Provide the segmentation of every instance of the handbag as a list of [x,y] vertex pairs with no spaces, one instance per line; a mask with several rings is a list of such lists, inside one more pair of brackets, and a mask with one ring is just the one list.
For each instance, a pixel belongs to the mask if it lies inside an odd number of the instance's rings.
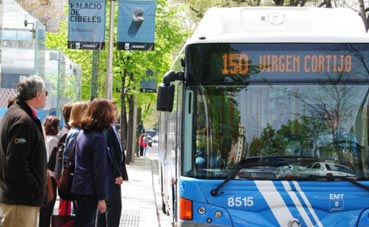
[[58,186],[58,193],[60,198],[67,201],[71,201],[75,200],[74,196],[72,195],[71,190],[73,178],[73,172],[72,174],[68,168],[66,170],[65,168],[61,177],[60,182]]
[[69,213],[69,206],[67,206],[67,215],[64,214],[60,215],[52,215],[51,218],[51,227],[74,227],[74,222],[75,216],[73,215],[68,215]]
[[70,215],[52,215],[51,226],[54,227],[74,227],[74,216]]
[[68,160],[64,167],[64,169],[62,173],[58,187],[58,193],[60,198],[67,201],[71,201],[75,200],[74,196],[71,191],[73,178],[74,170],[74,159],[73,159],[75,151],[75,141],[72,146],[71,152],[70,152]]

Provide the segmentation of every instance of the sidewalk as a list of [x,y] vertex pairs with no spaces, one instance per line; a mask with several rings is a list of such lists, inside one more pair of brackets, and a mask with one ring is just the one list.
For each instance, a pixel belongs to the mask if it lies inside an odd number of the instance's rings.
[[[135,157],[135,161],[127,165],[127,169],[129,177],[129,181],[125,181],[121,187],[122,193],[122,211],[120,227],[172,227],[171,218],[162,212],[162,204],[159,178],[158,173],[158,162],[157,145],[154,144],[153,147],[148,150],[145,157]],[[59,206],[59,198],[58,196],[54,209],[54,214],[56,214]]]
[[[127,165],[127,169],[129,180],[124,182],[121,187],[122,193],[122,211],[120,227],[172,227],[171,218],[162,212],[162,204],[160,186],[158,171],[158,163],[157,144],[154,144],[147,152],[146,157],[135,157],[134,162]],[[54,209],[54,213],[56,213],[59,206],[59,198],[58,196]]]
[[157,148],[153,146],[152,148],[147,151],[146,157],[135,157],[134,162],[127,165],[127,169],[129,177],[129,181],[123,183],[122,187],[122,206],[121,227],[172,227],[171,218],[162,212],[160,185],[158,174],[158,169]]

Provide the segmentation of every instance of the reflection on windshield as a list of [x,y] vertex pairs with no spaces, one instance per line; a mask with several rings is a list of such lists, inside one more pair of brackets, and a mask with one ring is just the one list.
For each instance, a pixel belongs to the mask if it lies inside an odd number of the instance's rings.
[[368,144],[367,100],[368,90],[367,85],[290,85],[250,85],[246,87],[221,87],[217,86],[193,87],[195,98],[194,130],[192,168],[186,175],[201,178],[225,177],[233,170],[239,167],[244,166],[237,174],[238,178],[257,179],[283,179],[288,178],[301,179],[313,176],[342,176],[357,179],[364,179],[368,177],[369,157],[366,148]]

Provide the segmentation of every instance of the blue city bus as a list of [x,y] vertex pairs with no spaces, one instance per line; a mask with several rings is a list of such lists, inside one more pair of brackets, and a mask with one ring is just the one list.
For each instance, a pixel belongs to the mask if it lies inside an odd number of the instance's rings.
[[291,7],[253,8],[210,8],[184,47],[178,62],[165,76],[158,89],[157,108],[160,112],[159,139],[159,168],[161,183],[163,211],[172,216],[173,226],[190,227],[247,227],[305,227],[310,226],[361,227],[369,225],[369,38],[359,15],[348,9],[297,8]]

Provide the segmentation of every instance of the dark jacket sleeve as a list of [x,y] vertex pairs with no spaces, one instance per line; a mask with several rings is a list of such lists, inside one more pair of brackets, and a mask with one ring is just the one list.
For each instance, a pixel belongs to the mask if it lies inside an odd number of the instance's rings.
[[122,148],[121,144],[119,140],[120,139],[112,127],[111,126],[108,130],[108,134],[107,139],[109,150],[109,160],[112,165],[115,178],[116,177],[122,176],[123,180],[128,180],[128,176],[126,167],[125,162],[125,154]]
[[101,136],[96,136],[94,139],[93,148],[94,152],[93,159],[93,163],[94,179],[96,190],[98,200],[105,200],[107,195],[106,194],[106,187],[105,189],[106,184],[105,179],[106,181],[106,164],[107,150],[106,141],[102,133]]
[[115,133],[112,127],[108,128],[107,142],[109,149],[109,160],[113,168],[112,168],[114,173],[114,177],[117,177],[122,176],[122,168],[120,164],[122,160],[122,152],[121,147],[116,134]]
[[124,181],[128,181],[129,179],[127,170],[126,165],[124,160],[122,163],[123,174],[122,172],[123,176],[122,177]]

